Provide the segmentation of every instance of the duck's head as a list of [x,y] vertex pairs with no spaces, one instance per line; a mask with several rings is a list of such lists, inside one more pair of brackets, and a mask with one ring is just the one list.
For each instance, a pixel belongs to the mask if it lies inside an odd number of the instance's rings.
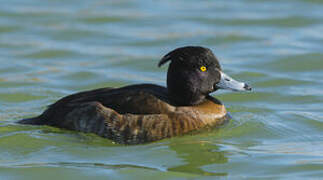
[[239,82],[222,72],[221,67],[217,59],[210,49],[202,47],[196,46],[188,46],[175,49],[164,56],[160,61],[158,65],[160,68],[165,62],[171,61],[168,69],[167,80],[167,87],[169,95],[172,101],[179,105],[189,106],[198,104],[204,101],[207,96],[211,93],[219,89],[229,89],[235,91],[250,91],[251,87],[245,83]]

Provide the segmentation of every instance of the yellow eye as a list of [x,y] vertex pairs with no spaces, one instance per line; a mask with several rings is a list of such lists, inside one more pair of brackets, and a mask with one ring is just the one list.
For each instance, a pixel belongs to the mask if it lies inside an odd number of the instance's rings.
[[207,70],[205,66],[201,66],[200,69],[202,72],[206,71]]

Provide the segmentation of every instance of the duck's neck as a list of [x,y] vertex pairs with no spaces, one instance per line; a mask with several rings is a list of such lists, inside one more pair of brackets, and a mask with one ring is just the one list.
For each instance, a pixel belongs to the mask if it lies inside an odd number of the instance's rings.
[[177,106],[192,106],[200,104],[205,101],[205,98],[199,98],[199,97],[188,99],[185,97],[181,97],[174,95],[172,95],[170,96],[173,101],[174,101]]
[[168,95],[172,102],[175,102],[176,105],[181,106],[188,106],[197,105],[205,101],[206,100],[206,96],[201,94],[198,92],[191,91],[191,89],[187,89],[184,87],[183,86],[179,87],[180,86],[170,87],[169,86],[167,87],[168,91]]

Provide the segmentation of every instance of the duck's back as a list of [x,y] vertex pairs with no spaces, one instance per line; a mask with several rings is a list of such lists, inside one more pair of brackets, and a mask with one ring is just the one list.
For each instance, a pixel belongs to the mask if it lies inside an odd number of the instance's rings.
[[77,93],[72,95],[66,96],[50,106],[44,113],[37,117],[20,121],[21,123],[30,124],[48,125],[85,132],[91,132],[113,140],[119,143],[132,144],[148,142],[182,134],[208,126],[212,126],[221,124],[225,121],[226,113],[224,106],[219,101],[214,98],[209,96],[205,102],[199,105],[193,106],[177,106],[170,101],[165,87],[149,84],[142,84],[113,89],[114,88],[105,88]]

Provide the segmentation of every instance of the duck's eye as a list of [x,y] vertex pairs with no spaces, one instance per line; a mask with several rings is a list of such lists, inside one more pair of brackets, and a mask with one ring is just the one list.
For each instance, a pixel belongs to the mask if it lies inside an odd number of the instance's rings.
[[200,69],[202,72],[206,71],[208,69],[204,66],[201,66]]

